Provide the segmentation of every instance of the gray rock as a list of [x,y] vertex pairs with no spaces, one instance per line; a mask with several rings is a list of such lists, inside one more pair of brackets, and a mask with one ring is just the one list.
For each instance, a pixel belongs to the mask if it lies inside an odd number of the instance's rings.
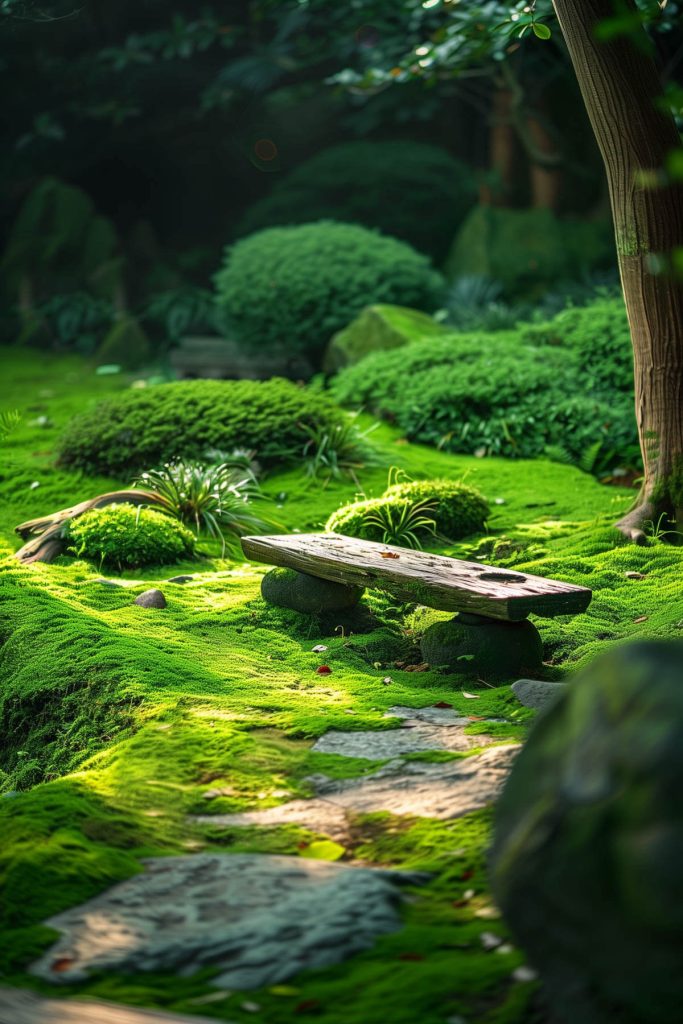
[[146,608],[150,608],[163,609],[167,607],[167,603],[164,594],[160,590],[152,588],[146,591],[141,594],[136,598],[134,603],[139,606]]
[[456,818],[489,805],[498,797],[520,746],[509,744],[490,748],[481,754],[443,763],[405,762],[396,759],[375,773],[358,779],[335,780],[322,776],[315,776],[316,798],[309,800],[297,800],[266,810],[216,816],[197,816],[194,821],[219,827],[236,827],[258,825],[298,824],[340,840],[348,835],[348,816],[386,811],[393,814],[437,818],[444,820]]
[[446,671],[462,674],[472,674],[486,678],[509,678],[523,671],[537,671],[542,664],[543,646],[538,630],[528,619],[518,622],[497,621],[461,613],[453,619],[434,623],[425,630],[420,644],[423,660],[435,668],[443,667]]
[[0,1024],[215,1024],[215,1018],[181,1015],[169,1012],[148,1010],[101,1001],[83,1000],[47,999],[27,990],[2,987],[0,991]]
[[207,964],[221,971],[211,982],[224,988],[249,989],[282,982],[303,970],[339,963],[358,952],[370,948],[378,935],[400,928],[401,886],[425,881],[426,876],[412,873],[356,867],[297,857],[237,854],[201,854],[148,859],[145,872],[117,885],[83,905],[50,918],[45,924],[62,933],[56,944],[29,969],[35,976],[54,982],[71,983],[84,980],[93,972],[173,971],[187,977]]
[[436,725],[417,719],[406,719],[402,728],[385,731],[374,730],[351,732],[331,730],[318,739],[312,749],[316,752],[376,760],[399,757],[406,754],[434,750],[444,750],[463,753],[474,747],[481,747],[493,742],[493,737],[484,735],[466,735],[464,727],[471,724],[470,719],[462,718],[449,725]]
[[301,612],[313,614],[328,612],[349,610],[357,606],[364,588],[337,583],[296,571],[292,569],[279,567],[269,571],[262,579],[261,592],[263,599],[269,603]]
[[566,683],[549,682],[531,679],[518,679],[511,687],[516,697],[524,706],[539,710],[544,708],[555,701],[567,688]]
[[190,582],[194,579],[194,575],[178,575],[168,579],[166,582],[170,583],[179,584],[184,584]]
[[125,583],[122,581],[118,581],[100,577],[95,579],[94,582],[99,583],[102,585],[110,587],[124,587]]

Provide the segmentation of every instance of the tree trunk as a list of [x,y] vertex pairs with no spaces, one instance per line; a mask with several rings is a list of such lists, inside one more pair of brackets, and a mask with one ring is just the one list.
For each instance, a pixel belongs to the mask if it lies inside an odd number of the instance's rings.
[[[554,5],[606,169],[614,223],[618,262],[633,343],[636,414],[644,465],[644,479],[636,506],[616,526],[630,539],[644,544],[646,522],[658,524],[662,515],[670,522],[683,523],[683,283],[671,268],[671,253],[683,245],[683,187],[666,181],[664,169],[669,153],[681,144],[672,116],[657,104],[663,91],[649,39],[644,29],[601,41],[596,38],[596,26],[614,15],[614,0],[554,0]],[[635,0],[624,0],[623,6],[635,14]]]

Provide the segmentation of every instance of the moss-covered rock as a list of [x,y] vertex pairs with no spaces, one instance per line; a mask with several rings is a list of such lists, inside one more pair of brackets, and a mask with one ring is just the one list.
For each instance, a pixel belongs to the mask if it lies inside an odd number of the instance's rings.
[[498,807],[491,869],[495,895],[517,937],[544,978],[546,991],[558,1020],[586,1024],[662,1024],[679,1020],[683,998],[683,977],[680,968],[683,928],[683,887],[681,871],[683,835],[683,643],[641,642],[609,651],[570,682],[565,694],[538,720],[515,765]]
[[427,628],[421,640],[422,656],[425,662],[436,668],[441,667],[448,671],[475,675],[485,678],[509,678],[523,672],[536,672],[542,663],[543,645],[536,627],[528,620],[512,623],[489,620],[476,616],[461,614],[453,619],[435,623]]
[[296,611],[314,614],[352,609],[357,605],[363,593],[363,588],[344,585],[285,568],[274,568],[264,576],[261,585],[261,593],[264,600],[270,603]]
[[195,540],[189,529],[173,518],[153,510],[122,503],[91,510],[69,521],[66,533],[70,551],[78,556],[102,564],[112,565],[119,568],[136,567],[152,564],[171,564],[193,553]]
[[334,335],[324,356],[323,371],[333,373],[345,366],[354,364],[371,352],[399,348],[422,337],[443,334],[445,329],[430,316],[420,311],[399,306],[385,305],[373,305],[363,310],[360,315],[341,331]]
[[471,211],[456,235],[446,266],[446,275],[452,278],[467,275],[476,275],[500,281],[507,297],[517,299],[540,294],[559,280],[578,278],[582,273],[614,262],[613,244],[610,226],[605,222],[581,222],[559,219],[548,209],[510,209],[479,205]]
[[[430,502],[423,515],[433,521],[438,532],[452,539],[457,539],[481,529],[489,513],[489,508],[484,498],[474,489],[456,481],[442,480],[428,480],[401,483],[391,486],[382,497],[354,502],[335,511],[326,522],[327,531],[378,542],[385,540],[383,528],[371,518],[377,513],[398,517],[401,513],[425,502]],[[419,537],[427,537],[432,531],[424,527],[418,527],[415,531]]]
[[137,320],[132,317],[126,317],[115,322],[106,335],[97,351],[97,361],[101,364],[118,364],[127,369],[135,369],[145,364],[150,359],[150,343],[145,333],[140,326]]

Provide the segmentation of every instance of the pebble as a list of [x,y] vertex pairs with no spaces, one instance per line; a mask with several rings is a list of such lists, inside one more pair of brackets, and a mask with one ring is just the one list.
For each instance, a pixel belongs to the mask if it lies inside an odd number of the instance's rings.
[[171,583],[180,584],[184,584],[193,580],[195,578],[191,575],[179,575],[168,579],[166,582]]
[[512,972],[512,978],[518,982],[527,982],[536,980],[538,977],[538,972],[527,965],[521,965]]
[[167,607],[167,603],[164,594],[159,590],[153,588],[142,593],[135,599],[134,603],[141,607],[148,608],[163,609]]

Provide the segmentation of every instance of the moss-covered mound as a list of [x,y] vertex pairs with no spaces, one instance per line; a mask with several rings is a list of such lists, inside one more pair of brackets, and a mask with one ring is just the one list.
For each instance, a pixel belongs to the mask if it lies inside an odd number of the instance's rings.
[[305,355],[318,365],[331,336],[349,323],[367,305],[378,303],[400,303],[430,312],[438,307],[444,286],[442,277],[432,267],[428,258],[401,241],[356,225],[322,221],[293,227],[271,228],[256,233],[227,248],[223,267],[215,276],[217,306],[229,333],[237,338],[244,349],[258,353],[272,348]]
[[[493,333],[450,334],[420,339],[397,351],[376,352],[340,372],[331,382],[331,392],[342,405],[361,406],[398,424],[408,437],[452,451],[528,457],[547,452],[560,460],[580,463],[584,469],[600,471],[616,465],[638,465],[640,457],[631,384],[627,382],[624,368],[631,356],[624,339],[623,310],[615,303],[598,303],[599,318],[592,327],[590,305],[569,320],[580,324],[563,345],[552,343],[547,324]],[[596,366],[590,355],[591,338],[618,354]],[[605,317],[611,320],[612,329],[607,343],[598,341]],[[553,333],[560,327],[553,321]]]
[[586,1024],[658,1024],[679,1019],[683,988],[680,964],[683,917],[681,854],[683,847],[683,643],[648,643],[614,649],[570,682],[565,694],[540,718],[517,761],[498,806],[492,873],[495,894],[518,938],[542,974],[558,1020]]
[[308,392],[288,381],[275,378],[268,381],[228,381],[200,380],[159,385],[141,390],[132,390],[110,399],[77,416],[69,423],[58,444],[59,463],[64,466],[125,477],[175,457],[201,458],[211,448],[227,451],[237,448],[253,449],[263,461],[297,459],[308,437],[301,426],[332,426],[341,421],[342,415],[325,397]]
[[70,521],[67,528],[67,536],[70,542],[69,549],[78,556],[103,564],[112,565],[120,569],[130,567],[134,568],[152,564],[171,564],[192,553],[194,545],[194,538],[191,532],[179,522],[160,512],[123,503],[92,510]]
[[286,568],[274,568],[263,577],[261,592],[264,599],[269,603],[304,613],[314,614],[349,610],[357,606],[364,588],[344,585]]
[[425,538],[435,529],[444,536],[455,540],[482,529],[489,512],[488,502],[474,489],[456,481],[442,480],[428,480],[399,483],[390,487],[382,497],[354,502],[339,509],[330,516],[325,527],[328,531],[373,541],[384,541],[384,530],[374,518],[378,515],[399,517],[417,506],[424,510],[423,514],[433,522],[432,530],[425,525],[417,528],[418,536]]

